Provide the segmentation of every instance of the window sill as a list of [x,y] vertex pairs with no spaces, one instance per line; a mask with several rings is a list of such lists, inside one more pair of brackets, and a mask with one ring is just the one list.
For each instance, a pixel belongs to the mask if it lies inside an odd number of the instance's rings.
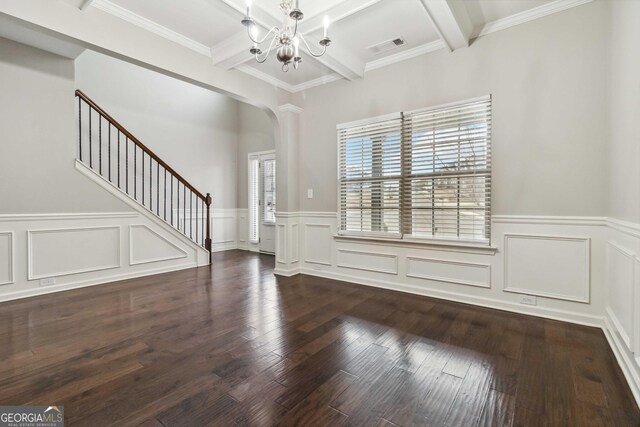
[[337,234],[332,237],[337,241],[383,245],[389,245],[401,247],[418,248],[468,253],[487,254],[491,255],[496,253],[498,248],[494,246],[486,246],[486,245],[452,241],[436,240],[400,239],[389,238],[373,236],[362,236]]

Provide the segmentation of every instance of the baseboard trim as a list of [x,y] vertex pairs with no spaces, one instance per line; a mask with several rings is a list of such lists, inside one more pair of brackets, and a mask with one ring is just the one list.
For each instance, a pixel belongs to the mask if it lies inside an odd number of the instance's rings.
[[136,278],[177,271],[198,267],[197,263],[190,263],[174,266],[170,266],[159,268],[126,273],[109,276],[93,279],[88,279],[57,285],[37,288],[24,291],[19,291],[0,295],[0,303],[55,293],[82,288],[96,286]]
[[625,346],[616,330],[614,324],[611,320],[608,315],[605,315],[602,329],[627,382],[635,399],[638,406],[640,407],[640,368],[633,358],[625,348]]
[[534,307],[524,307],[513,303],[487,298],[476,297],[450,292],[424,288],[408,284],[400,284],[392,282],[372,279],[365,279],[355,276],[339,273],[309,269],[303,267],[298,272],[302,274],[332,279],[362,285],[380,288],[429,297],[483,307],[549,319],[578,324],[591,327],[602,328],[603,321],[601,316],[591,315],[573,312],[569,312],[546,308]]
[[291,277],[300,274],[300,269],[298,268],[291,269],[287,270],[281,269],[276,267],[274,270],[274,274],[278,276],[289,277]]

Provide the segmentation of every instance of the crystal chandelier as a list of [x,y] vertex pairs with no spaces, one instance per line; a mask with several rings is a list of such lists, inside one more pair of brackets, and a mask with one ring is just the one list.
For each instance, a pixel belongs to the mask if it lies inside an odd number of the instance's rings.
[[[329,17],[324,17],[324,35],[319,44],[321,48],[318,54],[313,51],[305,39],[302,33],[298,32],[298,23],[305,16],[299,8],[299,0],[281,0],[280,7],[283,13],[283,19],[282,28],[273,26],[261,39],[258,33],[258,27],[251,14],[252,0],[246,0],[247,8],[247,14],[241,22],[247,29],[249,37],[254,44],[250,51],[258,63],[264,63],[268,58],[272,50],[276,48],[276,58],[283,64],[282,68],[284,72],[288,71],[291,63],[296,70],[302,61],[300,54],[300,42],[304,43],[309,53],[314,57],[319,57],[325,54],[327,47],[332,43],[328,35]],[[270,39],[267,51],[264,55],[260,46]]]

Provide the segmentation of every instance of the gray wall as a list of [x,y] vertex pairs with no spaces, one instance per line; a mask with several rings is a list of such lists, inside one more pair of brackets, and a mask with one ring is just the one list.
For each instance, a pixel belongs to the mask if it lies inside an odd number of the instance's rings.
[[198,189],[203,193],[210,192],[214,198],[213,207],[217,209],[236,208],[238,130],[239,126],[238,102],[224,95],[91,51],[85,51],[76,61],[76,85]]
[[638,121],[640,117],[640,55],[638,55],[638,44],[640,40],[640,28],[638,20],[640,13],[640,2],[633,0],[619,0],[611,3],[612,7],[611,24],[612,31],[610,63],[612,67],[611,78],[611,105],[610,164],[611,175],[609,191],[609,217],[636,222],[640,222],[640,134],[638,130]]
[[[480,38],[469,48],[450,53],[443,50],[367,73],[363,80],[336,83],[312,89],[297,98],[297,104],[305,104],[301,121],[300,170],[299,192],[302,211],[335,211],[337,207],[336,124],[398,111],[415,109],[489,94],[493,94],[493,214],[532,215],[604,215],[608,186],[607,117],[609,53],[607,7],[605,2],[597,1]],[[306,188],[314,188],[314,199],[306,199]]]
[[74,61],[50,53],[0,38],[0,214],[121,212],[131,210],[74,169],[76,154],[76,140],[74,106]]
[[264,112],[257,108],[244,103],[238,103],[239,119],[240,124],[238,135],[238,166],[237,183],[238,181],[237,204],[238,208],[247,208],[248,204],[248,153],[266,151],[275,150],[275,142],[274,125],[271,118]]

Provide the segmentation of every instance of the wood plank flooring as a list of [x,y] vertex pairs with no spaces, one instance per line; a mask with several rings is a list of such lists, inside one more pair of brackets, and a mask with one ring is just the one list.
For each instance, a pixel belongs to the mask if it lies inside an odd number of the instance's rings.
[[214,266],[132,280],[0,304],[0,405],[64,405],[67,426],[272,426],[640,426],[640,413],[601,330],[311,277],[275,278],[272,257],[234,251],[214,255]]

